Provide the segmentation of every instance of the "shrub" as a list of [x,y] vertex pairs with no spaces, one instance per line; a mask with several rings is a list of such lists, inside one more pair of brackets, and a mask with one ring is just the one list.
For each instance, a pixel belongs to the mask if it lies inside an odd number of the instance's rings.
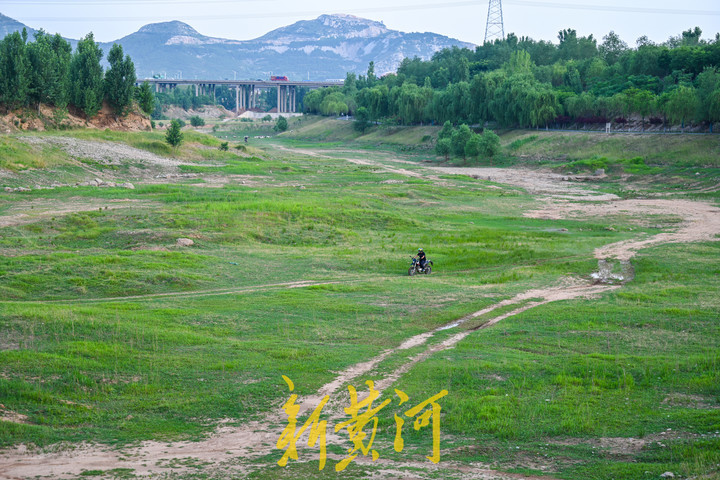
[[451,139],[451,143],[452,153],[458,156],[465,156],[465,147],[468,140],[472,137],[473,133],[467,125],[463,124],[456,130],[452,134]]
[[274,130],[281,132],[287,131],[288,127],[288,123],[286,118],[282,116],[279,116],[277,120],[275,125]]
[[500,140],[498,135],[491,130],[487,129],[480,137],[480,154],[487,157],[493,157],[499,153],[501,149]]
[[183,139],[183,134],[181,131],[181,126],[179,120],[176,119],[171,121],[171,123],[166,133],[165,139],[168,144],[173,147],[176,148],[182,143]]
[[190,118],[190,122],[191,126],[196,127],[204,126],[206,124],[205,123],[204,119],[196,115],[197,116],[193,116]]
[[438,140],[435,148],[435,152],[439,155],[443,156],[447,160],[450,154],[451,150],[451,141],[448,137]]

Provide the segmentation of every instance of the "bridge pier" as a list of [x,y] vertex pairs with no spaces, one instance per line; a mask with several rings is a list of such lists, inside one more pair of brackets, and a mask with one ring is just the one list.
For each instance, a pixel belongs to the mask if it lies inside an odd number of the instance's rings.
[[192,87],[196,96],[212,94],[213,100],[217,103],[217,94],[216,89],[219,84],[235,89],[235,105],[236,111],[254,109],[258,106],[258,95],[260,91],[277,88],[277,113],[294,113],[298,111],[297,87],[302,87],[312,89],[334,86],[342,86],[344,82],[286,81],[241,80],[201,80],[171,79],[140,79],[136,82],[136,86],[146,81],[153,85],[156,93],[167,92],[181,85]]

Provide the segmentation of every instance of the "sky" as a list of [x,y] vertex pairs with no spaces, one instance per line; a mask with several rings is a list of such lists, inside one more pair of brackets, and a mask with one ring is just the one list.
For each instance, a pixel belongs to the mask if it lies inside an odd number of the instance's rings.
[[[335,0],[331,1],[303,0],[121,0],[0,0],[0,12],[33,28],[77,39],[93,31],[96,41],[109,42],[133,33],[146,24],[174,20],[179,20],[189,24],[203,35],[238,40],[254,39],[274,29],[302,20],[313,19],[322,14],[344,13],[383,22],[388,28],[405,32],[432,32],[475,44],[483,44],[488,10],[488,0],[431,1],[427,0]],[[682,2],[664,0],[502,0],[505,33],[557,42],[557,34],[561,29],[574,28],[580,37],[592,34],[600,41],[610,30],[616,33],[633,48],[638,38],[645,35],[652,41],[661,42],[697,25],[703,30],[703,38],[712,39],[720,30],[720,2],[716,0],[686,0]]]

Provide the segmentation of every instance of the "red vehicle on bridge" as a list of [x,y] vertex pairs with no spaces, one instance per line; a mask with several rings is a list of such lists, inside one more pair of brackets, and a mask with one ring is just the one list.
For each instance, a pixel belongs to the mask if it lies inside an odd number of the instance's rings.
[[289,81],[289,80],[287,76],[278,76],[272,75],[270,78],[271,81]]

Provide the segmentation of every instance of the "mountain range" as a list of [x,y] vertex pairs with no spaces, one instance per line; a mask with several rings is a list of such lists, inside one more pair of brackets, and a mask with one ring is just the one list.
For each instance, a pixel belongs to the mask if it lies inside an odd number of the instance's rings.
[[[437,51],[454,46],[471,48],[475,45],[434,33],[406,33],[389,29],[383,23],[348,15],[322,15],[314,20],[304,20],[272,31],[256,39],[243,41],[218,38],[202,35],[189,25],[178,21],[149,24],[134,33],[112,42],[100,43],[106,55],[113,43],[119,43],[135,64],[138,78],[149,78],[157,74],[168,78],[229,79],[267,79],[271,75],[284,75],[296,80],[317,80],[344,79],[347,72],[362,74],[366,72],[370,61],[374,62],[376,75],[394,72],[405,57],[417,57],[427,60]],[[26,26],[0,13],[0,36],[21,29]],[[27,27],[30,38],[35,30]],[[70,40],[74,46],[77,40]]]

